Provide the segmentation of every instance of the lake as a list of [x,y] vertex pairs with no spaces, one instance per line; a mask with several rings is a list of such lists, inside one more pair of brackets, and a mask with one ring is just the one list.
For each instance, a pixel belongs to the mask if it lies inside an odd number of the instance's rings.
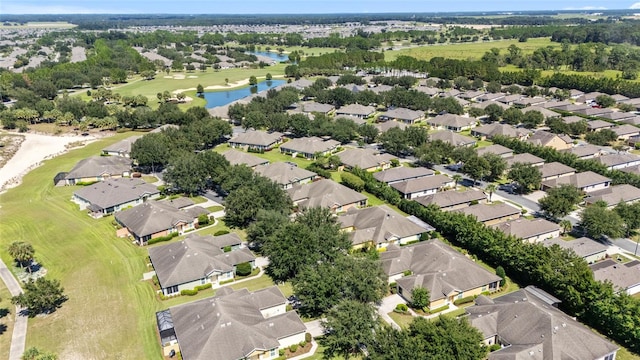
[[288,54],[280,54],[276,52],[258,51],[254,52],[248,52],[249,54],[265,56],[279,62],[282,61],[288,61]]
[[[223,91],[216,91],[204,92],[204,97],[206,101],[206,108],[211,108],[225,105],[248,96],[252,94],[251,87],[243,87],[245,88]],[[263,81],[257,84],[257,92],[261,92],[283,84],[287,81],[280,79],[275,79],[270,81]]]

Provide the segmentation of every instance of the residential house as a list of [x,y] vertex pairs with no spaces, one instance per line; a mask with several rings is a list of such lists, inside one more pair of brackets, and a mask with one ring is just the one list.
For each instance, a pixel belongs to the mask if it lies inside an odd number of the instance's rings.
[[618,126],[611,129],[613,131],[614,131],[620,140],[628,140],[632,137],[640,135],[640,128],[637,127],[632,125],[627,124],[623,124],[623,125]]
[[493,104],[497,105],[498,106],[504,110],[508,109],[511,106],[496,101],[488,100],[489,101],[484,101],[473,103],[470,106],[473,108],[485,109],[489,106]]
[[605,114],[599,115],[599,117],[609,120],[619,122],[623,120],[633,118],[637,116],[635,113],[631,112],[627,112],[617,111],[618,112],[613,112]]
[[367,205],[368,197],[345,186],[328,179],[323,179],[318,181],[301,185],[296,185],[287,191],[294,204],[301,209],[316,207],[321,207],[330,209],[333,213],[343,212],[355,207],[363,207]]
[[408,124],[414,124],[424,119],[425,113],[422,111],[411,110],[406,108],[395,108],[382,113],[378,118],[378,121],[383,121],[394,120]]
[[325,139],[313,136],[314,137],[305,137],[293,139],[285,143],[280,146],[280,151],[285,154],[289,154],[295,157],[300,156],[309,159],[315,159],[318,154],[324,156],[330,154],[337,150],[337,149],[341,142],[331,139]]
[[510,94],[495,100],[496,101],[510,106],[515,104],[514,103],[514,102],[519,100],[524,96],[520,94]]
[[450,211],[464,208],[470,206],[471,204],[486,203],[487,199],[486,194],[480,191],[467,190],[469,191],[448,191],[440,192],[415,199],[415,201],[424,206],[436,205],[443,211]]
[[231,149],[221,154],[232,165],[245,165],[253,169],[254,168],[261,165],[265,165],[270,162],[267,160],[251,154],[233,149]]
[[640,165],[636,166],[628,167],[620,169],[618,170],[620,171],[632,174],[640,175]]
[[610,208],[621,202],[632,203],[640,200],[640,189],[628,184],[621,184],[619,185],[611,186],[604,189],[591,192],[588,197],[585,198],[585,203],[588,205],[594,204],[598,201],[604,201]]
[[[518,108],[522,108],[524,113],[527,113],[523,110],[529,107],[538,107],[548,101],[546,98],[542,97],[525,97],[517,100],[513,101],[513,105]],[[559,116],[557,113],[555,116]]]
[[550,189],[558,187],[565,184],[574,186],[581,191],[587,193],[607,188],[610,186],[611,180],[608,178],[591,171],[587,171],[585,172],[577,173],[567,176],[546,180],[541,183],[542,190],[547,191]]
[[511,157],[505,159],[508,168],[512,167],[514,163],[519,163],[533,166],[537,167],[541,167],[544,163],[544,159],[538,157],[529,153],[522,153],[520,154],[516,154]]
[[[249,359],[271,360],[279,358],[279,350],[287,348],[292,345],[296,345],[305,340],[306,327],[295,311],[286,311],[286,299],[276,285],[268,288],[251,292],[245,289],[235,291],[229,287],[222,288],[216,292],[216,296],[172,307],[168,311],[167,322],[174,326],[165,328],[165,332],[172,331],[175,335],[181,357],[185,360],[226,360]],[[166,346],[164,352],[168,355]]]
[[110,156],[120,156],[130,158],[131,150],[133,143],[137,140],[143,136],[132,136],[115,143],[108,146],[102,149],[102,154]]
[[393,168],[383,171],[374,173],[373,175],[376,180],[383,182],[390,185],[396,183],[404,181],[426,177],[434,175],[434,171],[423,167],[411,167],[401,166],[399,167]]
[[368,118],[372,116],[375,112],[375,108],[372,106],[366,106],[358,104],[352,104],[341,107],[335,111],[335,116],[338,117],[344,115],[348,116],[352,116],[360,118]]
[[559,178],[567,176],[574,175],[576,170],[568,166],[558,162],[553,162],[549,163],[544,163],[540,169],[542,176],[542,181],[545,181]]
[[91,183],[113,178],[129,177],[131,174],[131,169],[132,163],[130,159],[118,156],[94,156],[79,161],[65,176],[64,181],[66,185],[75,185],[81,183]]
[[458,97],[469,101],[477,101],[478,98],[486,94],[485,91],[479,90],[468,90],[463,93],[459,94]]
[[389,130],[397,127],[403,130],[410,126],[409,125],[405,123],[396,121],[385,121],[387,122],[383,122],[374,124],[374,126],[381,134],[384,133]]
[[482,295],[475,300],[475,305],[466,308],[469,322],[481,332],[484,338],[483,342],[487,347],[496,344],[502,347],[488,354],[488,360],[535,359],[543,360],[552,359],[613,360],[619,347],[600,336],[568,315],[557,309],[557,305],[560,301],[551,295],[533,286],[528,287],[492,299]]
[[263,176],[280,185],[284,190],[289,189],[296,185],[306,184],[313,181],[317,176],[317,174],[311,171],[299,167],[292,163],[276,162],[271,164],[256,166],[255,172]]
[[[193,290],[198,286],[210,283],[214,286],[218,286],[222,282],[235,279],[238,264],[249,263],[252,269],[256,268],[255,261],[255,256],[245,247],[232,250],[228,243],[239,244],[243,241],[234,233],[221,236],[221,241],[211,235],[205,236],[200,236],[196,234],[191,234],[181,241],[149,248],[149,256],[157,277],[163,296],[179,295],[182,290]],[[225,251],[226,246],[229,251]]]
[[303,113],[318,113],[322,114],[327,115],[334,111],[335,109],[334,105],[329,104],[325,104],[314,102],[309,102],[301,105],[301,109]]
[[397,160],[397,157],[386,153],[381,153],[376,150],[367,148],[367,149],[356,148],[352,149],[348,149],[337,154],[345,168],[351,169],[358,167],[364,170],[371,172],[379,170],[385,170],[392,167],[392,160]]
[[575,99],[577,103],[582,103],[590,105],[594,105],[597,97],[602,95],[606,95],[606,94],[599,92],[591,92],[589,93],[585,93],[579,96]]
[[527,242],[533,243],[542,241],[548,239],[555,238],[560,236],[560,228],[558,224],[539,218],[531,220],[524,218],[519,219],[493,225],[493,227],[501,231],[507,235],[522,239]]
[[609,170],[613,170],[640,165],[640,156],[634,154],[628,153],[615,153],[603,155],[597,158],[597,161],[606,166]]
[[335,117],[336,121],[338,119],[346,119],[351,121],[357,125],[362,125],[368,122],[364,119],[352,116],[342,115],[343,116]]
[[187,208],[179,208],[175,206],[169,201],[157,201],[151,200],[143,203],[132,208],[115,213],[115,221],[123,227],[116,232],[119,237],[132,236],[139,245],[145,245],[147,241],[153,238],[169,235],[173,233],[183,234],[188,231],[195,230],[198,226],[198,217],[201,215],[208,215],[209,211],[199,206]]
[[513,150],[510,149],[501,145],[495,144],[484,147],[478,148],[476,151],[478,155],[479,156],[483,156],[483,155],[491,153],[492,154],[497,155],[503,158],[508,158],[513,157]]
[[472,129],[471,135],[476,136],[483,140],[486,139],[490,139],[497,135],[511,137],[516,138],[520,140],[524,140],[531,134],[530,130],[523,128],[516,128],[510,125],[506,124],[502,124],[495,122],[494,123],[483,125],[479,127]]
[[445,175],[439,175],[430,176],[396,182],[389,185],[395,189],[406,199],[412,199],[423,196],[433,194],[445,188],[453,188],[455,184],[454,180]]
[[571,149],[562,150],[562,152],[566,152],[571,153],[575,155],[580,159],[584,160],[586,159],[590,159],[601,156],[603,152],[601,148],[597,146],[589,144],[585,144],[569,148]]
[[438,130],[449,130],[458,132],[470,129],[476,126],[478,120],[474,118],[451,114],[446,114],[442,115],[438,115],[433,118],[427,120],[427,123],[435,129]]
[[573,115],[569,116],[566,116],[561,118],[560,120],[566,124],[572,124],[582,122],[587,122],[587,119],[584,118],[579,116]]
[[432,310],[453,304],[455,300],[499,290],[499,286],[501,278],[483,268],[464,255],[458,252],[438,239],[434,239],[403,247],[392,245],[387,247],[387,251],[380,253],[380,258],[383,270],[389,278],[389,283],[396,282],[398,294],[411,303],[411,291],[417,287],[422,287],[429,291],[430,303],[428,307]]
[[606,258],[607,254],[607,247],[601,243],[592,239],[585,237],[571,240],[565,240],[561,238],[556,238],[545,240],[542,245],[549,247],[556,245],[563,249],[570,250],[574,252],[577,255],[581,257],[589,264],[597,262]]
[[629,295],[640,293],[640,261],[635,260],[625,263],[619,263],[610,258],[606,260],[590,266],[593,272],[595,279],[603,282],[607,281],[611,282],[616,291],[625,292]]
[[596,132],[605,129],[612,129],[615,125],[611,123],[606,121],[600,120],[593,120],[587,122],[587,127],[589,131]]
[[506,94],[502,93],[485,93],[477,98],[476,101],[481,102],[495,102],[495,100],[502,98],[506,96]]
[[528,106],[521,109],[522,113],[526,113],[532,111],[536,111],[541,113],[544,117],[546,119],[562,116],[558,113],[540,106],[532,105],[534,106]]
[[110,179],[87,186],[81,188],[74,192],[71,200],[79,205],[81,210],[87,209],[92,217],[101,217],[142,203],[147,200],[159,198],[160,192],[156,186],[147,183],[143,180],[138,178],[121,178],[117,179]]
[[229,140],[230,146],[234,148],[252,149],[257,150],[268,151],[272,149],[283,141],[283,134],[278,132],[267,132],[259,130],[249,130],[237,134]]
[[435,229],[427,224],[426,228],[415,223],[385,205],[360,209],[353,208],[338,217],[338,222],[342,231],[347,232],[354,248],[361,248],[369,245],[373,246],[377,249],[382,249],[392,244],[403,245],[419,241],[422,234]]
[[446,143],[450,144],[455,147],[474,147],[477,141],[473,138],[462,135],[452,131],[445,130],[443,131],[439,131],[429,134],[429,137],[431,141],[439,140]]
[[500,203],[498,204],[479,204],[463,208],[457,211],[466,215],[470,215],[476,218],[480,222],[488,226],[497,224],[513,220],[519,219],[522,211],[519,209],[505,203]]
[[613,110],[609,108],[579,107],[581,108],[576,108],[572,110],[568,110],[575,113],[584,115],[589,116],[598,116],[600,117],[609,113],[613,112]]
[[538,130],[526,140],[528,142],[538,146],[546,146],[551,147],[557,150],[563,150],[571,148],[573,143],[572,139],[565,135],[561,136],[542,130]]

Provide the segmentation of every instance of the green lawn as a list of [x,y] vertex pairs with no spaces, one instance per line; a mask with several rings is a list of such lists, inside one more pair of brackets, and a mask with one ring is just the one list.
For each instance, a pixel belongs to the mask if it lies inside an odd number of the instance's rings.
[[[96,220],[81,212],[70,200],[74,187],[54,188],[52,179],[58,172],[70,170],[76,162],[88,156],[98,154],[101,148],[135,134],[123,133],[107,139],[98,141],[46,162],[23,178],[23,184],[0,195],[0,249],[6,249],[10,242],[20,240],[31,242],[36,250],[36,257],[48,270],[48,277],[60,280],[69,298],[58,311],[48,316],[30,319],[26,347],[34,346],[58,353],[60,359],[84,358],[101,359],[160,359],[161,353],[156,336],[154,313],[168,306],[156,299],[150,284],[140,281],[143,272],[150,271],[146,266],[147,250],[133,245],[129,241],[116,238],[111,217]],[[0,255],[7,264],[11,261],[5,250]]]
[[411,314],[404,314],[398,313],[392,311],[392,312],[388,313],[389,317],[397,324],[402,328],[408,328],[414,318]]
[[11,303],[11,295],[4,283],[5,282],[0,281],[0,349],[7,349],[7,351],[0,353],[0,360],[5,360],[9,358],[9,351],[13,329],[13,325],[15,316],[15,308]]
[[[245,288],[251,291],[262,289],[275,285],[273,281],[268,275],[264,274],[264,275],[254,279],[238,283],[230,283],[229,286],[235,290],[239,290]],[[286,283],[276,285],[281,290],[285,297],[288,297],[294,293],[290,282],[284,282]]]
[[411,56],[421,60],[428,60],[434,57],[440,57],[458,59],[479,59],[488,51],[493,48],[499,48],[503,54],[507,52],[507,48],[511,45],[515,45],[522,49],[523,53],[528,54],[541,47],[551,46],[556,47],[560,47],[559,43],[553,42],[548,38],[533,38],[521,44],[517,39],[486,42],[452,44],[438,45],[437,44],[385,52],[385,60],[392,60],[402,55]]

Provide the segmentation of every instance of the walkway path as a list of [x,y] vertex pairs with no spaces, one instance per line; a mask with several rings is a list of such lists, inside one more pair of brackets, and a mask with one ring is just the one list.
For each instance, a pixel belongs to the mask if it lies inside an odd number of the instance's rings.
[[[13,331],[9,356],[9,360],[20,360],[25,349],[26,336],[27,330],[27,317],[21,314],[22,309],[16,306],[15,313],[15,321]],[[23,292],[17,280],[16,279],[6,266],[2,260],[0,260],[0,276],[10,292],[12,296],[17,296]]]
[[401,327],[387,314],[394,310],[399,303],[407,303],[398,294],[394,294],[384,298],[378,308],[378,313],[381,318],[395,329],[397,330],[401,330]]

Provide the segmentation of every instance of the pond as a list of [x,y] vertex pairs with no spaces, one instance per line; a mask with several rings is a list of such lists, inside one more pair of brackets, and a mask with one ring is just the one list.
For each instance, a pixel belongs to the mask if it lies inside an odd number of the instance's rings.
[[[204,97],[206,101],[206,108],[211,108],[225,105],[248,96],[255,92],[251,90],[251,87],[245,87],[237,89],[229,90],[204,92]],[[275,79],[270,81],[263,81],[257,84],[257,93],[283,84],[287,81],[280,79]]]
[[258,55],[268,57],[274,60],[279,62],[282,61],[288,61],[288,54],[280,54],[276,52],[258,51],[254,51],[256,52],[249,52],[249,54]]

